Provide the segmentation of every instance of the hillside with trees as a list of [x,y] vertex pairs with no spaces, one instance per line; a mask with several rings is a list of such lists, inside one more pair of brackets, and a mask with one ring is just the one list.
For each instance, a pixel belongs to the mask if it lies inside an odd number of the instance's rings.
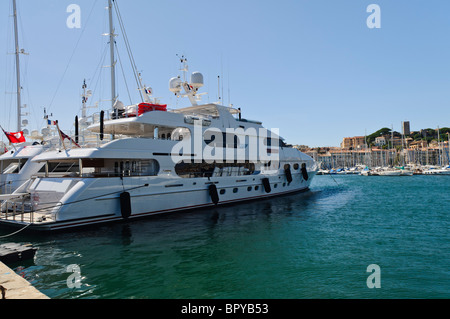
[[[426,140],[428,145],[432,141],[438,141],[438,135],[439,135],[440,141],[443,142],[448,140],[448,132],[450,135],[450,128],[446,127],[443,128],[439,128],[439,133],[437,129],[433,129],[429,128],[411,132],[411,134],[405,136],[405,138],[411,138],[415,141]],[[401,133],[394,131],[392,135],[391,130],[392,129],[384,127],[377,131],[371,134],[366,136],[367,143],[370,147],[375,145],[375,139],[378,137],[384,136],[389,140],[393,134],[393,138],[401,138]]]

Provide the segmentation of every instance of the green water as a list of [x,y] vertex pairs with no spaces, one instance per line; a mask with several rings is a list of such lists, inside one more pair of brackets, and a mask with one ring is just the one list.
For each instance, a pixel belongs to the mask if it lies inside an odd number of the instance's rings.
[[[313,298],[450,298],[450,217],[450,178],[446,176],[368,177],[356,176],[316,176],[309,192],[279,198],[187,213],[179,213],[125,223],[108,225],[72,232],[47,235],[20,234],[0,242],[30,242],[39,248],[34,261],[14,265],[13,269],[51,298],[247,298],[281,298],[288,299]],[[373,263],[380,267],[380,288],[369,289],[367,285],[367,267]],[[67,288],[68,265],[79,265],[81,279],[81,288]],[[1,235],[11,230],[1,228]]]

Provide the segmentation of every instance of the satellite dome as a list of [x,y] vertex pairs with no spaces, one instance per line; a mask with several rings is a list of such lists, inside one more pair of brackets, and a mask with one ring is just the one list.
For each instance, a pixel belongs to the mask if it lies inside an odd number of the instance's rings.
[[202,73],[198,72],[193,72],[191,76],[191,83],[190,83],[193,88],[197,89],[201,88],[204,84],[204,81]]
[[169,89],[171,92],[176,94],[181,92],[181,86],[182,82],[180,78],[178,77],[173,77],[175,78],[171,78],[169,82]]

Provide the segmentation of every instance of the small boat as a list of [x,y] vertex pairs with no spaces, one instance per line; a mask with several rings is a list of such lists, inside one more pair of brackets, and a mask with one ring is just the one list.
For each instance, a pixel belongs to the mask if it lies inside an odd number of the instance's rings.
[[427,175],[450,175],[450,169],[449,167],[445,167],[443,168],[436,168],[438,169],[431,168],[422,172],[424,173],[422,174]]
[[397,169],[392,169],[386,168],[388,169],[382,169],[378,171],[378,175],[381,176],[401,176],[402,172],[401,170]]

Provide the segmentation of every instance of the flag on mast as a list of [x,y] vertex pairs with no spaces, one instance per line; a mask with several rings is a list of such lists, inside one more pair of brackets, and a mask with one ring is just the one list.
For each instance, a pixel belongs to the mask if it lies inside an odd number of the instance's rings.
[[67,135],[59,129],[59,126],[58,128],[59,132],[63,142],[66,138],[67,139],[73,143],[75,145],[80,148],[82,147],[74,141],[71,137]]
[[23,131],[17,132],[6,132],[2,127],[2,130],[8,139],[11,144],[15,144],[27,142],[24,136]]

